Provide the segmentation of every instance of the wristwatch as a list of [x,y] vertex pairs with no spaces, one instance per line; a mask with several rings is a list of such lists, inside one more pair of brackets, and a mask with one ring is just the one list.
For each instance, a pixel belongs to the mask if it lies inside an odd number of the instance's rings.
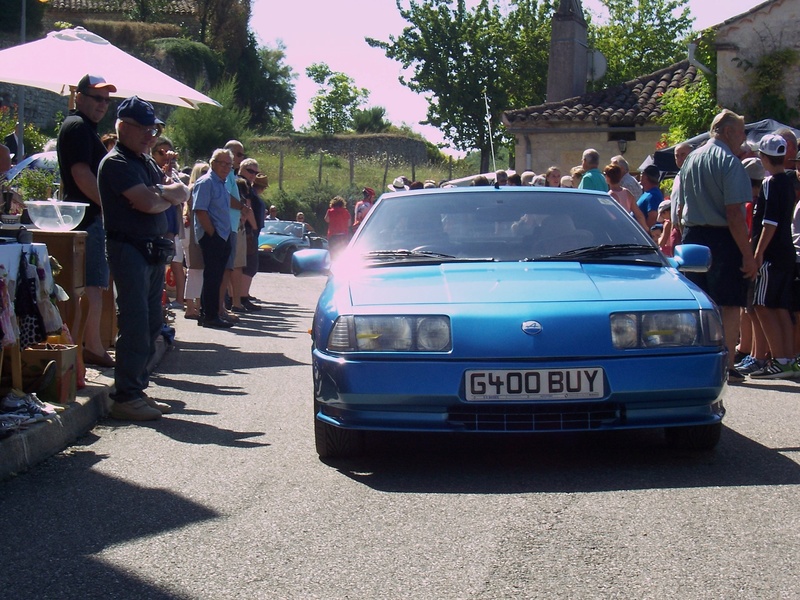
[[164,187],[162,184],[158,184],[155,186],[157,189],[157,191],[160,197],[164,198]]

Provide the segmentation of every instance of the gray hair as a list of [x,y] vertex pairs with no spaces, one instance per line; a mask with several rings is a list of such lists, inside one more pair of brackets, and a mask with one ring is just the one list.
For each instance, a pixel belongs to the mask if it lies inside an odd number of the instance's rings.
[[621,168],[624,175],[630,172],[629,164],[625,158],[621,155],[616,155],[610,159],[611,164],[615,164]]
[[736,113],[728,109],[723,109],[720,113],[715,116],[712,122],[709,133],[711,137],[715,138],[719,136],[723,131],[726,128],[736,124],[740,124],[744,125],[744,118]]
[[214,150],[211,156],[209,163],[214,162],[220,155],[224,154],[228,157],[233,161],[233,153],[229,149],[223,148],[219,148]]
[[240,171],[249,167],[255,168],[258,172],[259,168],[258,162],[252,158],[245,158],[240,164],[239,170]]
[[599,152],[594,149],[588,149],[583,152],[582,158],[589,164],[595,166],[599,165],[600,157]]

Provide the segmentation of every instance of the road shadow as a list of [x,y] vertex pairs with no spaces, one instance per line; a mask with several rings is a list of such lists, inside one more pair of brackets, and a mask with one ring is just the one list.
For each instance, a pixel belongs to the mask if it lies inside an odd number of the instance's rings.
[[788,485],[800,485],[800,465],[781,453],[795,450],[768,448],[724,426],[721,441],[713,452],[694,452],[678,450],[668,446],[659,430],[624,431],[581,434],[547,434],[532,436],[502,435],[430,434],[367,434],[367,451],[363,457],[344,461],[325,461],[344,475],[379,491],[409,493],[467,493],[490,494],[543,493],[583,493],[651,489]]
[[121,479],[99,473],[91,467],[106,458],[89,450],[63,452],[35,469],[4,484],[0,504],[3,526],[0,535],[0,553],[4,566],[0,571],[0,587],[3,597],[71,600],[101,598],[139,598],[173,600],[188,597],[160,588],[136,576],[136,564],[113,565],[94,556],[115,545],[187,527],[192,524],[218,518],[218,513],[188,499],[165,490],[134,485]]

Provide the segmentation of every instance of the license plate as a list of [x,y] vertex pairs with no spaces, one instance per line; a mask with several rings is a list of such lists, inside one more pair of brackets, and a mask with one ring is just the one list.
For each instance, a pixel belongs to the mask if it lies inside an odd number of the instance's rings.
[[465,377],[466,399],[470,401],[539,400],[564,399],[589,399],[602,398],[604,394],[604,378],[602,368],[575,368],[571,369],[507,370],[468,370]]

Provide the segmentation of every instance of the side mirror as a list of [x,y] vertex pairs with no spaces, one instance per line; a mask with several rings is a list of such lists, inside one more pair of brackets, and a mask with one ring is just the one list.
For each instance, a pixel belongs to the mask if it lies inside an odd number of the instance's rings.
[[305,249],[296,251],[292,258],[292,271],[295,276],[326,276],[330,274],[331,260],[329,251],[324,249]]
[[674,247],[674,256],[670,261],[679,271],[684,272],[704,273],[708,271],[711,265],[711,253],[709,248],[705,246],[694,244],[683,244]]

